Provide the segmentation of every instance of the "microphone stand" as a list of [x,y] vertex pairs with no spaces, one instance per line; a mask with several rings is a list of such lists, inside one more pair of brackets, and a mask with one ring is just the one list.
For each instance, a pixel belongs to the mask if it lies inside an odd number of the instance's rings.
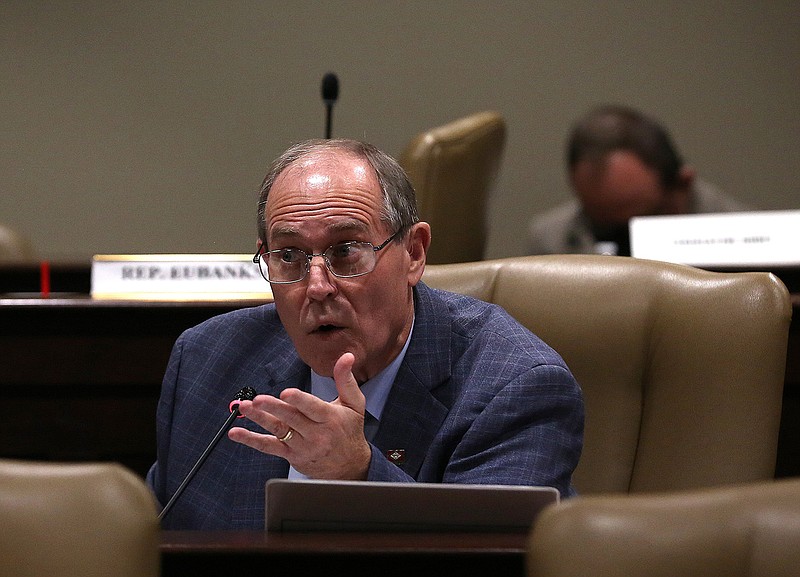
[[333,102],[329,100],[326,100],[326,116],[325,139],[331,139],[332,114],[333,106]]
[[233,422],[239,415],[239,405],[235,404],[231,413],[189,473],[167,503],[158,516],[159,521],[167,514],[193,477],[204,463],[207,458],[213,449],[222,437],[231,426]]

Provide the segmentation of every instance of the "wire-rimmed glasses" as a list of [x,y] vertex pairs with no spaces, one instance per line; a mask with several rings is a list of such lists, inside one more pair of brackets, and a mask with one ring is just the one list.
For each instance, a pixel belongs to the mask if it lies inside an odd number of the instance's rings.
[[263,244],[253,258],[253,262],[258,264],[261,274],[268,282],[276,284],[290,284],[303,280],[309,272],[312,258],[316,256],[322,257],[328,270],[335,276],[341,278],[350,278],[365,275],[373,271],[377,262],[376,253],[384,248],[400,234],[403,228],[394,233],[377,247],[370,242],[358,241],[350,241],[334,244],[321,253],[309,253],[297,248],[285,248],[265,251]]

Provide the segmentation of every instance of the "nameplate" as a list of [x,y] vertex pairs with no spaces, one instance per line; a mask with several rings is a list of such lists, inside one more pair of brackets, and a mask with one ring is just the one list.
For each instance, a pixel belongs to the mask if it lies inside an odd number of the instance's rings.
[[273,300],[270,286],[261,275],[257,264],[252,262],[252,256],[244,254],[151,254],[147,255],[95,255],[92,260],[91,275],[91,296],[96,299],[175,300]]
[[800,210],[770,211],[639,217],[630,220],[631,255],[635,257],[711,268],[716,267],[790,267],[800,265]]

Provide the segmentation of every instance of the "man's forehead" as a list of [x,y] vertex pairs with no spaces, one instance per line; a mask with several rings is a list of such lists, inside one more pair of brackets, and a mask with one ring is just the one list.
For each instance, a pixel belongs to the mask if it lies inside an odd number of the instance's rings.
[[308,172],[329,173],[334,173],[352,170],[366,171],[371,168],[364,158],[352,152],[346,150],[332,149],[326,149],[322,150],[315,150],[307,153],[290,164],[282,171],[281,175],[287,174],[293,172],[301,174],[307,174]]
[[334,156],[328,155],[311,158],[311,154],[297,160],[285,168],[276,178],[271,188],[268,200],[287,192],[312,192],[316,190],[324,191],[329,188],[351,188],[372,194],[381,195],[381,189],[380,182],[374,170],[365,159],[349,154]]

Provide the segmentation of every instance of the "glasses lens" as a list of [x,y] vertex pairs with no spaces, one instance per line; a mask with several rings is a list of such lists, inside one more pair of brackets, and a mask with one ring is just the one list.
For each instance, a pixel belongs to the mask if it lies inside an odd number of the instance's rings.
[[305,268],[307,261],[306,254],[297,249],[281,249],[263,254],[261,260],[261,269],[267,279],[271,282],[293,282],[302,279],[306,272]]
[[374,269],[376,261],[373,245],[369,243],[359,242],[347,242],[330,247],[325,253],[325,257],[331,271],[335,275],[341,277],[350,277],[363,275],[369,273]]

